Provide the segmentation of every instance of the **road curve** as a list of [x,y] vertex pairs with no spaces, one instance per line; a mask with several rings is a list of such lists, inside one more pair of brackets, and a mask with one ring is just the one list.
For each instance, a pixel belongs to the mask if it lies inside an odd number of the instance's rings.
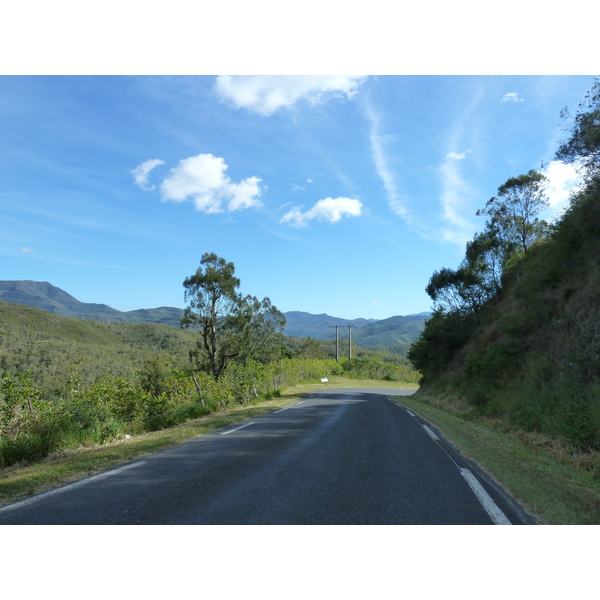
[[114,469],[0,509],[0,524],[505,524],[523,524],[533,522],[517,504],[449,444],[431,426],[388,396],[410,394],[411,390],[357,389],[325,389],[287,407],[153,454]]

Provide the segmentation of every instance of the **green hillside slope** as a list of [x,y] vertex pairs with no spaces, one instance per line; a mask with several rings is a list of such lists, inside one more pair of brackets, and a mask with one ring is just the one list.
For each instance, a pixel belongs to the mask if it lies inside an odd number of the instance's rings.
[[77,373],[83,383],[90,384],[107,375],[127,376],[143,367],[145,361],[160,354],[172,367],[186,367],[189,362],[189,350],[195,345],[196,335],[192,332],[152,323],[124,323],[91,321],[61,316],[25,305],[0,302],[0,373],[6,371],[14,375],[20,372],[29,371],[37,385],[48,392],[51,397],[62,394],[70,374]]
[[369,324],[359,329],[353,337],[357,345],[364,347],[372,347],[386,349],[393,352],[390,348],[396,347],[405,349],[403,352],[395,352],[405,354],[410,344],[419,337],[424,328],[426,320],[430,314],[426,314],[403,316],[396,316]]
[[336,335],[330,326],[338,325],[343,326],[352,325],[361,328],[370,322],[366,319],[357,319],[351,320],[330,316],[324,313],[316,315],[310,313],[299,311],[291,311],[284,313],[286,318],[286,324],[284,330],[285,336],[298,337],[310,337],[316,339],[330,339]]
[[[286,318],[285,335],[295,337],[309,337],[319,340],[330,340],[335,338],[335,331],[332,326],[339,325],[343,327],[350,325],[354,327],[352,334],[352,341],[358,346],[405,356],[411,343],[418,338],[424,327],[425,321],[431,314],[423,313],[416,315],[396,316],[378,321],[362,319],[347,320],[330,316],[325,314],[315,315],[303,312],[293,311],[284,313]],[[338,333],[341,339],[348,339],[348,329],[340,329]]]
[[[458,271],[443,270],[432,275],[428,291],[437,304],[435,312],[419,341],[412,346],[409,357],[424,375],[423,394],[459,404],[462,412],[496,418],[499,423],[550,436],[576,446],[581,451],[600,451],[600,81],[595,88],[580,112],[586,119],[575,119],[571,140],[562,146],[558,154],[562,159],[583,163],[584,184],[581,190],[572,196],[570,207],[555,226],[545,229],[540,225],[536,231],[537,241],[521,248],[495,245],[494,252],[503,247],[504,256],[500,281],[494,280],[489,255],[477,255],[479,262],[473,261],[475,240],[468,246],[465,261]],[[509,239],[510,230],[499,214],[497,222],[488,223],[489,243],[495,226]],[[600,459],[592,460],[592,471],[600,478]]]

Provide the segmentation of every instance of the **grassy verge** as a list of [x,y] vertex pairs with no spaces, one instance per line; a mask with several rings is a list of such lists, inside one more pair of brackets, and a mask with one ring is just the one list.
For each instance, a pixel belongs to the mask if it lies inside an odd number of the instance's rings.
[[[29,465],[17,465],[0,471],[0,506],[37,494],[135,459],[143,455],[176,445],[199,435],[205,435],[235,423],[261,415],[296,401],[305,395],[314,391],[324,389],[322,384],[301,384],[286,390],[280,397],[262,402],[212,414],[168,429],[136,436],[100,446],[85,447],[52,455],[40,463]],[[331,377],[329,387],[402,388],[417,389],[416,385],[397,382],[361,381],[339,377]]]
[[504,425],[483,420],[471,420],[435,405],[435,399],[424,396],[415,398],[404,396],[395,398],[401,403],[432,423],[466,456],[474,460],[543,524],[571,524],[575,525],[600,524],[600,455],[580,456],[567,447],[547,437],[508,428]]

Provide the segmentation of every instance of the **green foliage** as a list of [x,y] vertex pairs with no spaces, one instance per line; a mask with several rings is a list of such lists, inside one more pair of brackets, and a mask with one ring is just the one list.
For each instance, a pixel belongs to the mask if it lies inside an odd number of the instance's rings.
[[328,353],[323,344],[317,340],[310,337],[307,337],[302,340],[298,353],[301,356],[312,358],[327,358]]
[[420,338],[412,344],[408,354],[408,358],[416,370],[423,374],[423,382],[436,377],[446,369],[460,350],[464,347],[471,337],[475,323],[473,315],[462,315],[457,312],[447,312],[437,309],[426,323],[426,327]]
[[90,385],[109,374],[126,378],[133,372],[143,370],[147,362],[159,355],[173,368],[184,369],[189,367],[189,351],[195,346],[196,334],[164,325],[140,323],[102,323],[59,316],[43,310],[20,305],[0,302],[0,372],[5,371],[14,377],[27,370],[42,393],[42,399],[52,401],[66,395],[66,384],[72,366],[79,362],[78,375],[84,385]]
[[199,369],[211,373],[216,380],[221,377],[231,360],[258,360],[266,362],[275,358],[281,345],[285,318],[266,297],[261,301],[251,296],[243,296],[237,292],[241,280],[234,276],[235,269],[234,265],[213,253],[205,253],[195,274],[184,281],[185,299],[188,303],[182,322],[183,327],[196,326],[200,331],[200,339],[196,348],[191,355]]
[[102,444],[129,434],[159,430],[239,404],[250,404],[278,394],[280,389],[305,381],[317,381],[321,378],[351,373],[355,376],[361,374],[389,380],[415,381],[418,375],[405,366],[386,363],[381,359],[355,359],[345,364],[334,360],[303,357],[279,360],[266,364],[253,360],[244,363],[232,361],[217,381],[210,373],[191,374],[188,370],[168,369],[167,364],[159,355],[154,359],[148,360],[143,370],[124,377],[107,375],[88,385],[79,375],[86,369],[83,362],[73,365],[64,387],[64,395],[51,401],[42,400],[43,391],[33,386],[30,375],[25,372],[13,377],[7,373],[3,374],[0,399],[0,466],[8,466],[17,462],[39,460],[53,452],[85,445]]
[[[569,207],[560,220],[550,228],[536,219],[536,211],[545,205],[538,186],[544,181],[533,172],[508,180],[482,213],[490,216],[484,236],[477,236],[468,247],[463,267],[470,267],[481,279],[473,285],[486,286],[485,267],[495,273],[490,298],[477,311],[464,292],[467,280],[463,271],[434,273],[429,291],[439,305],[419,340],[413,344],[408,355],[414,366],[424,373],[424,386],[442,397],[457,396],[468,401],[474,414],[503,419],[513,426],[555,437],[586,450],[599,450],[600,442],[600,261],[600,178],[598,157],[600,150],[600,83],[598,79],[575,120],[571,139],[560,147],[557,158],[583,164],[586,169],[584,187],[572,195]],[[497,261],[493,265],[486,245],[492,239]],[[514,200],[524,212],[517,213],[511,204]]]
[[30,372],[21,373],[15,378],[11,377],[8,372],[4,372],[1,379],[0,390],[2,397],[0,404],[0,437],[14,440],[24,432],[30,431],[38,422],[42,413],[48,409],[48,404],[40,399],[41,391],[32,386]]
[[400,381],[408,383],[418,383],[420,378],[420,374],[406,365],[385,362],[381,357],[358,357],[350,359],[344,359],[341,364],[344,374],[349,377],[355,379],[371,379],[389,381]]
[[597,176],[600,165],[600,79],[596,79],[594,84],[580,105],[575,117],[571,118],[566,108],[561,115],[565,121],[570,121],[569,126],[571,136],[568,140],[561,144],[556,154],[556,159],[567,163],[578,162],[582,163],[588,173],[589,179]]
[[510,178],[498,188],[498,196],[491,199],[487,202],[485,209],[481,210],[476,214],[491,216],[488,225],[488,230],[507,243],[515,246],[526,252],[531,245],[546,235],[548,231],[548,226],[546,222],[538,219],[537,215],[548,207],[549,203],[545,192],[546,176],[534,170],[530,170],[527,174],[522,174],[517,177]]

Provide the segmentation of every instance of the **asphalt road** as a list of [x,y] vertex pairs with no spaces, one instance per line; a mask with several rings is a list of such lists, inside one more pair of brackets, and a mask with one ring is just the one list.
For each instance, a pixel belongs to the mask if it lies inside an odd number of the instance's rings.
[[413,393],[408,390],[326,389],[287,407],[139,459],[128,464],[0,509],[0,524],[474,524],[522,524],[533,522],[511,498],[441,438],[440,433],[388,396]]

